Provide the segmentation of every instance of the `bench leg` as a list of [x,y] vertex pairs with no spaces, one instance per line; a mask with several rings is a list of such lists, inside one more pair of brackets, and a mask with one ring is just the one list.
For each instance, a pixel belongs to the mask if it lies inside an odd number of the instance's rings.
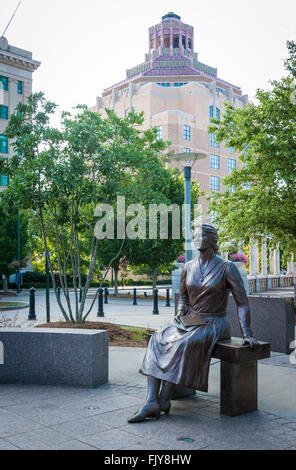
[[220,385],[221,389],[220,400],[220,412],[221,414],[233,417],[248,412],[257,410],[258,403],[257,398],[258,385],[257,372],[257,361],[252,361],[239,364],[235,363],[228,363],[221,360],[221,378]]

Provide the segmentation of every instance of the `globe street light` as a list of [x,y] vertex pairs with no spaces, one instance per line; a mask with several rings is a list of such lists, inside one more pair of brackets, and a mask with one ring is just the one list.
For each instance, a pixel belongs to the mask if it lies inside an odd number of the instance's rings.
[[192,259],[192,249],[191,226],[191,169],[196,161],[203,159],[207,157],[207,155],[203,153],[180,153],[178,154],[173,154],[166,157],[167,160],[171,161],[184,162],[185,165],[183,169],[185,184],[184,182],[185,202],[185,251],[186,263]]

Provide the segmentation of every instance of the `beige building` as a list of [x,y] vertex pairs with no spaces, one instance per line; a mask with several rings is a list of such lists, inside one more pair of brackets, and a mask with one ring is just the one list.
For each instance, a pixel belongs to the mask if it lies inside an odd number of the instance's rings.
[[[13,150],[4,134],[5,129],[7,125],[10,114],[14,112],[15,108],[19,102],[24,102],[26,98],[32,93],[32,76],[34,71],[39,67],[40,63],[32,59],[32,53],[28,51],[9,45],[5,37],[0,37],[0,158],[12,155]],[[9,184],[8,178],[4,175],[0,175],[0,191]]]
[[[124,117],[130,110],[134,109],[138,112],[144,112],[144,128],[157,127],[159,136],[172,143],[170,149],[176,153],[191,152],[201,152],[207,155],[206,159],[196,162],[192,170],[192,177],[197,179],[204,191],[208,194],[212,191],[223,191],[222,178],[238,165],[237,155],[233,150],[217,144],[213,135],[208,134],[207,129],[210,122],[210,117],[220,117],[223,113],[225,101],[231,102],[235,107],[241,107],[248,101],[248,97],[242,95],[242,90],[238,87],[218,78],[217,69],[198,61],[198,55],[194,50],[194,30],[190,25],[184,24],[179,16],[171,12],[163,17],[161,23],[149,28],[149,53],[145,55],[145,61],[132,69],[126,71],[126,79],[104,90],[101,97],[97,98],[94,109],[105,116],[105,108],[113,109],[119,116]],[[207,208],[207,201],[202,201],[203,209]]]

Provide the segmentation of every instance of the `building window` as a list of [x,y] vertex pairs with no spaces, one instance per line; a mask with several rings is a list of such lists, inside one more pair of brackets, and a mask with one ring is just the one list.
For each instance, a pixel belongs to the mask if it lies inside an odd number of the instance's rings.
[[218,148],[219,148],[219,144],[216,140],[216,135],[213,133],[211,133],[210,136],[210,143],[211,147]]
[[0,75],[0,89],[3,89],[4,91],[8,91],[8,78]]
[[184,140],[186,140],[190,141],[190,126],[186,125],[184,125]]
[[2,135],[0,135],[0,153],[6,153],[7,155],[8,151],[8,140],[6,136]]
[[220,157],[217,155],[211,154],[210,157],[210,168],[216,169],[220,169]]
[[18,94],[22,95],[23,93],[23,83],[22,81],[18,81]]
[[236,169],[236,160],[234,159],[228,158],[227,161],[227,170],[229,173],[233,171],[232,170]]
[[157,126],[157,138],[158,140],[162,139],[163,135],[163,127],[161,126]]
[[8,120],[8,107],[3,105],[0,105],[0,119],[3,119]]
[[184,153],[190,153],[190,148],[184,147]]
[[0,186],[5,187],[9,185],[9,178],[8,176],[0,175]]
[[210,106],[209,109],[209,117],[212,118],[213,118],[213,106]]
[[219,119],[220,121],[220,109],[216,107],[216,119]]
[[210,176],[210,189],[212,190],[219,191],[220,189],[220,178],[216,176]]

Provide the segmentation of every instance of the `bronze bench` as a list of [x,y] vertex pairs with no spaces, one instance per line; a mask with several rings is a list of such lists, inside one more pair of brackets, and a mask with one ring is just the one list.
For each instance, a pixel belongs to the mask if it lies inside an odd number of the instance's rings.
[[[221,361],[220,370],[220,413],[232,417],[240,415],[244,413],[257,410],[258,404],[258,360],[265,359],[270,357],[270,343],[259,342],[252,351],[249,346],[242,346],[242,339],[238,338],[233,338],[230,340],[218,342],[213,352],[212,357]],[[181,386],[176,386],[173,399],[178,399],[194,395],[197,391]]]

